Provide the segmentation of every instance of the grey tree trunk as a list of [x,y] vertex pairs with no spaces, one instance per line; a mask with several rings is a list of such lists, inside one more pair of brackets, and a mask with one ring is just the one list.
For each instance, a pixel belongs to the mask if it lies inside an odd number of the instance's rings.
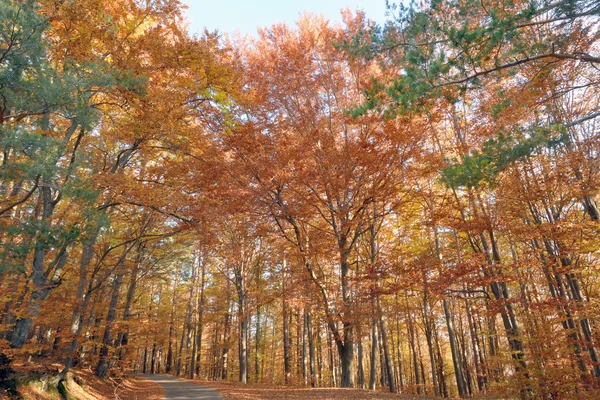
[[261,319],[261,307],[257,306],[256,318],[255,331],[255,377],[254,381],[258,383],[260,380],[260,369],[261,337],[261,331],[260,327]]
[[113,285],[111,299],[107,315],[105,328],[102,341],[102,347],[100,353],[100,358],[95,372],[96,376],[103,378],[107,375],[109,366],[108,360],[109,352],[109,347],[111,340],[112,329],[116,316],[116,312],[120,288],[123,280],[123,273],[119,272],[116,276]]
[[90,238],[84,241],[79,271],[79,277],[75,299],[75,304],[71,318],[70,331],[72,337],[65,361],[64,368],[59,379],[61,380],[65,379],[67,373],[72,366],[75,355],[78,345],[78,338],[81,334],[83,326],[84,311],[85,311],[84,299],[89,267],[94,253],[93,248],[97,238],[99,230],[96,230],[92,233]]
[[460,397],[464,397],[468,395],[468,392],[465,380],[461,358],[456,337],[453,319],[447,300],[443,299],[443,306],[447,327],[453,362],[455,372],[455,376]]
[[239,380],[242,383],[247,383],[248,373],[248,351],[247,347],[248,339],[248,319],[244,312],[240,315],[239,338],[239,361],[240,365]]
[[196,362],[195,371],[196,376],[200,377],[201,371],[201,366],[202,344],[204,324],[204,310],[205,296],[206,274],[206,264],[203,259],[201,262],[201,273],[200,294],[197,307],[198,309],[198,317],[196,335],[197,352],[194,353]]
[[[290,350],[290,337],[289,333],[288,312],[288,308],[286,300],[285,283],[285,272],[282,280],[283,286],[282,312],[283,324],[283,339],[284,361],[284,365],[285,383],[289,385],[291,378]],[[285,269],[286,262],[285,259],[283,264]]]
[[169,324],[169,328],[168,347],[166,365],[166,373],[169,374],[172,372],[174,356],[173,353],[174,338],[175,332],[174,333],[175,325],[176,289],[178,285],[179,275],[179,270],[176,273],[173,289],[171,301],[171,308]]
[[380,313],[379,320],[379,326],[381,333],[382,344],[386,369],[387,377],[388,384],[390,389],[390,392],[395,393],[396,391],[396,386],[394,376],[393,368],[389,346],[387,334],[387,330],[382,316]]
[[369,390],[376,390],[377,368],[378,346],[377,320],[377,318],[373,318],[372,322],[371,333],[371,356],[370,371]]
[[315,347],[313,335],[312,320],[312,316],[310,310],[307,313],[307,331],[309,346],[309,367],[311,387],[317,387],[317,382],[315,366]]

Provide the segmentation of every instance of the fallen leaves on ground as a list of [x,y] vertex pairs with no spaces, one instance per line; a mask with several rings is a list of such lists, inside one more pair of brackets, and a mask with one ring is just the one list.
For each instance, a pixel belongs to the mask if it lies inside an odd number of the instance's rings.
[[[126,376],[104,379],[97,378],[91,369],[77,369],[68,375],[67,382],[69,396],[81,400],[165,400],[165,391],[159,384],[141,377],[133,376]],[[18,388],[21,397],[28,400],[57,400],[62,399],[56,388],[49,384],[45,390],[43,381],[52,382],[58,372],[60,366],[43,367],[39,365],[32,365],[22,364],[15,367],[18,376],[27,383],[21,384]]]
[[245,385],[237,383],[218,381],[193,381],[187,380],[187,381],[214,389],[219,391],[225,399],[238,400],[272,400],[287,399],[291,400],[322,399],[345,399],[396,399],[400,400],[423,399],[428,397],[391,393],[379,391],[371,391],[356,389],[328,388],[312,388],[281,386],[261,384],[249,384]]

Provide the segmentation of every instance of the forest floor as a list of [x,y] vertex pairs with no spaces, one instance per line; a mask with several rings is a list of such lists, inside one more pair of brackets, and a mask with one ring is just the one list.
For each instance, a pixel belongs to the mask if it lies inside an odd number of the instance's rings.
[[[165,390],[158,384],[138,376],[127,376],[104,379],[97,378],[91,369],[76,369],[67,376],[67,399],[88,400],[165,400]],[[37,365],[21,365],[13,365],[18,384],[17,388],[20,398],[28,400],[64,400],[56,386],[56,377],[58,373],[58,368],[44,368]],[[0,392],[0,399],[11,398],[4,395]]]
[[225,399],[238,400],[299,400],[322,399],[342,400],[365,399],[391,399],[406,400],[415,399],[422,400],[430,398],[426,396],[417,396],[402,394],[390,393],[382,391],[371,391],[356,389],[328,388],[317,388],[295,387],[260,384],[249,384],[245,385],[238,383],[219,381],[196,381],[184,380],[200,385],[214,389],[219,391]]

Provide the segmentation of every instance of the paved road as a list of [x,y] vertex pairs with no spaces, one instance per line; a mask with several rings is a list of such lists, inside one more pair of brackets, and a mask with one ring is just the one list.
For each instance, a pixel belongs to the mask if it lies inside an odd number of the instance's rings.
[[165,375],[142,375],[142,377],[153,381],[161,385],[166,390],[166,400],[222,400],[223,398],[218,391],[195,384],[187,382],[181,381],[171,376]]

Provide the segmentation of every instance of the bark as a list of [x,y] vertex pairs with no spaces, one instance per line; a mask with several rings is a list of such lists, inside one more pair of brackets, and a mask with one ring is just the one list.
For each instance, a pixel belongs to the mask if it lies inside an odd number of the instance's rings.
[[362,325],[359,321],[357,324],[357,339],[358,343],[357,345],[358,367],[358,388],[364,389],[365,384],[364,365],[363,356],[364,358],[363,352],[362,329]]
[[246,315],[240,315],[239,336],[239,361],[240,365],[239,380],[242,383],[247,383],[248,373],[248,355],[247,351],[248,335],[248,319]]
[[[41,238],[34,241],[34,248],[32,268],[32,272],[30,281],[32,285],[30,299],[26,304],[23,317],[17,319],[9,339],[10,348],[21,348],[27,340],[32,330],[34,322],[38,315],[43,304],[48,297],[55,286],[59,284],[62,271],[62,267],[66,261],[66,248],[64,252],[64,260],[54,273],[51,267],[46,268],[46,257],[49,250],[49,244],[45,243]],[[46,179],[43,186],[40,190],[43,207],[41,222],[49,221],[54,209],[55,205],[50,187],[51,182]],[[60,262],[60,257],[55,261]]]
[[337,368],[334,357],[334,351],[333,344],[330,332],[327,332],[328,343],[329,357],[329,365],[333,388],[338,386]]
[[191,331],[192,327],[193,305],[195,287],[197,279],[198,265],[199,261],[197,257],[193,263],[192,270],[192,274],[190,284],[189,294],[187,303],[185,316],[184,323],[182,328],[181,341],[180,341],[176,367],[176,375],[179,376],[181,375],[183,352],[184,344],[189,343],[189,336],[187,336]]
[[166,373],[169,374],[172,372],[174,356],[173,353],[174,349],[173,348],[175,337],[174,339],[175,331],[175,319],[176,297],[176,290],[178,286],[179,274],[177,270],[174,282],[172,295],[171,302],[171,307],[169,327],[169,333],[168,342],[169,342],[167,354],[166,367]]
[[473,320],[473,316],[472,314],[470,300],[466,297],[465,304],[466,312],[471,340],[472,349],[474,357],[475,371],[476,369],[478,390],[481,392],[485,390],[487,383],[487,374],[485,368],[485,364],[481,346],[476,326]]
[[239,325],[238,344],[240,369],[239,374],[239,381],[242,383],[247,383],[248,373],[248,326],[247,303],[246,274],[245,265],[243,260],[239,265],[234,268],[235,282],[238,298],[238,315]]
[[221,358],[221,375],[220,373],[222,379],[227,379],[228,373],[229,340],[231,321],[231,315],[229,311],[229,299],[227,303],[227,308],[224,320],[223,341],[223,346]]
[[289,385],[291,377],[290,352],[290,337],[289,332],[288,311],[287,304],[285,298],[282,300],[283,306],[283,335],[284,365],[285,383]]
[[[60,246],[56,246],[60,249],[53,260],[48,262],[47,257],[51,247],[42,234],[31,238],[33,245],[33,257],[31,277],[31,295],[22,312],[23,316],[17,319],[9,338],[9,347],[14,348],[21,348],[26,342],[32,331],[34,322],[39,314],[42,306],[52,292],[61,282],[62,271],[67,260],[67,252],[70,242],[65,242]],[[51,227],[54,210],[62,197],[62,191],[55,189],[56,185],[52,176],[46,175],[40,175],[36,180],[36,185],[41,181],[38,189],[41,208],[36,222],[43,226]],[[78,127],[78,123],[72,122],[64,135],[63,142],[67,145]],[[53,160],[53,164],[57,165],[66,153],[65,151]],[[18,203],[2,210],[4,213],[14,207]],[[72,157],[74,157],[79,146],[74,147]],[[35,191],[31,191],[27,196],[28,199]],[[81,136],[86,132],[81,128]]]
[[301,363],[302,375],[305,386],[308,382],[307,363],[307,312],[305,307],[303,310],[303,315],[302,338],[302,350]]
[[423,388],[421,384],[421,376],[419,371],[418,356],[416,349],[414,328],[410,311],[408,311],[407,314],[408,329],[409,333],[409,342],[412,356],[413,372],[414,372],[415,384],[417,388],[417,394],[423,394]]
[[201,265],[202,269],[200,292],[200,295],[198,301],[198,319],[196,335],[197,351],[195,358],[196,362],[195,374],[199,377],[201,373],[201,366],[202,344],[204,325],[204,312],[205,296],[206,274],[206,266],[203,260]]
[[433,382],[434,394],[435,398],[440,396],[440,391],[437,373],[437,366],[435,354],[433,333],[434,327],[434,322],[431,317],[432,312],[429,298],[427,277],[425,270],[423,273],[424,286],[423,295],[423,308],[422,313],[426,339],[428,347],[428,351],[430,360],[431,372]]
[[312,316],[310,310],[307,313],[307,330],[309,350],[309,368],[311,387],[316,387],[317,383],[315,365],[315,348],[313,335],[312,320]]
[[259,361],[260,363],[261,341],[261,332],[260,328],[261,318],[261,307],[257,306],[256,318],[255,331],[255,382],[259,383],[260,379],[260,366]]
[[61,381],[65,379],[67,374],[72,366],[78,346],[78,339],[81,334],[83,326],[85,309],[84,300],[88,274],[88,269],[94,253],[93,248],[98,235],[98,230],[95,230],[89,239],[84,241],[83,246],[79,270],[79,278],[76,291],[75,302],[70,325],[70,333],[72,337],[65,361],[64,367],[59,378]]
[[375,386],[377,381],[377,346],[378,340],[377,342],[378,337],[377,332],[377,319],[373,318],[371,325],[371,369],[369,377],[369,390],[375,390]]
[[383,349],[387,375],[387,382],[392,393],[396,393],[396,386],[394,377],[393,368],[389,346],[388,342],[387,331],[385,322],[380,314],[379,321],[379,326],[381,333],[382,345]]
[[106,320],[106,324],[102,341],[102,347],[100,353],[100,358],[95,372],[96,376],[103,378],[107,375],[109,367],[108,357],[109,355],[109,346],[111,342],[111,338],[113,325],[116,318],[116,312],[120,289],[123,279],[123,273],[119,272],[116,276],[113,285],[111,298]]
[[[138,273],[141,260],[142,248],[140,248],[138,252],[138,257],[131,271],[128,289],[127,291],[126,300],[123,317],[123,321],[126,325],[131,317],[131,311],[138,279]],[[123,359],[129,340],[129,326],[125,325],[124,330],[119,333],[119,337],[117,342],[118,346],[123,347],[119,354],[119,359]]]
[[448,302],[445,298],[443,301],[443,306],[446,322],[449,340],[455,372],[455,376],[458,390],[460,397],[466,397],[468,394],[466,383],[463,370],[463,366],[457,342],[453,318]]

